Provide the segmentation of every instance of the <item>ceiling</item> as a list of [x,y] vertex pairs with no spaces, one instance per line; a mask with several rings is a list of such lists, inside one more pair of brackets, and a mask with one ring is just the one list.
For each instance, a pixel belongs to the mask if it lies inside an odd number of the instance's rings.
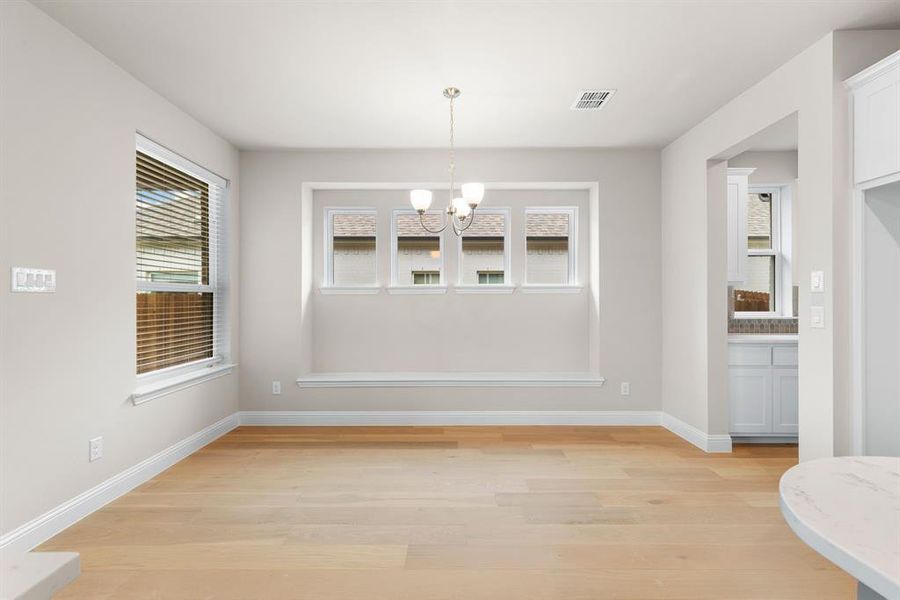
[[[437,147],[447,144],[447,104],[440,91],[449,84],[463,89],[457,108],[457,144],[468,147],[662,147],[832,29],[900,27],[900,1],[786,0],[686,0],[610,2],[507,2],[467,1],[373,2],[231,1],[97,0],[61,1],[35,0],[35,4],[163,96],[241,148]],[[610,104],[598,112],[573,112],[569,108],[581,88],[617,88]]]

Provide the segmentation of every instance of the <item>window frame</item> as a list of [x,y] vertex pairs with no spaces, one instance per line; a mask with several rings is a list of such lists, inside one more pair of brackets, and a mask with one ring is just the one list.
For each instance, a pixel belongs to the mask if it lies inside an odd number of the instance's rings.
[[500,290],[514,287],[511,281],[511,209],[507,207],[476,208],[475,215],[476,220],[481,215],[500,214],[504,216],[504,232],[503,236],[504,250],[503,266],[504,274],[504,284],[463,284],[463,245],[462,241],[465,234],[458,236],[457,253],[457,281],[456,288],[467,290],[475,289],[480,290],[491,288]]
[[[789,213],[784,212],[790,210],[790,190],[789,186],[764,185],[749,185],[748,194],[772,193],[771,220],[771,244],[769,249],[755,249],[749,247],[749,232],[747,235],[747,259],[757,256],[774,257],[774,288],[773,293],[775,305],[773,311],[733,311],[733,318],[740,319],[793,318],[792,283],[790,269],[790,256],[784,252],[785,244],[790,245],[790,233],[787,229],[790,225]],[[745,211],[745,222],[749,219],[749,211]],[[749,223],[745,223],[744,230],[749,231]]]
[[[399,264],[397,218],[402,215],[412,215],[418,217],[417,211],[410,208],[394,208],[391,213],[391,243],[390,247],[391,257],[391,275],[389,293],[407,293],[412,294],[445,293],[447,288],[445,271],[446,265],[444,232],[437,234],[439,242],[440,261],[438,269],[440,284],[414,284],[404,285],[398,284]],[[440,216],[444,211],[436,209],[429,209],[426,214]]]
[[[228,342],[224,330],[226,325],[224,277],[220,277],[220,269],[228,249],[225,219],[229,186],[227,180],[144,136],[137,132],[135,144],[135,153],[140,152],[221,190],[219,200],[221,204],[222,222],[218,222],[219,229],[215,234],[219,243],[209,243],[207,284],[198,284],[145,281],[135,278],[135,294],[143,292],[210,293],[213,297],[213,338],[212,357],[169,366],[142,373],[135,373],[138,388],[132,396],[133,403],[137,404],[184,387],[186,383],[194,379],[207,379],[214,375],[230,373],[232,365],[227,365],[229,354]],[[135,352],[137,348],[137,324],[135,324]],[[134,227],[134,239],[137,240],[137,224],[135,220]],[[214,232],[210,230],[206,233],[212,238]],[[220,253],[220,245],[224,246],[224,253]],[[138,366],[135,359],[135,372]]]
[[[524,209],[523,231],[524,255],[524,262],[522,292],[550,292],[554,291],[567,292],[579,291],[582,287],[578,280],[578,206],[531,206]],[[569,217],[568,252],[568,282],[563,284],[528,283],[528,239],[527,222],[529,214],[565,214]]]
[[[380,288],[379,278],[378,255],[379,244],[378,239],[378,210],[373,207],[324,207],[324,234],[323,238],[324,252],[323,280],[320,290],[324,293],[354,293],[367,294],[376,293]],[[373,284],[363,285],[338,285],[334,284],[333,227],[333,218],[334,214],[359,214],[370,215],[375,218],[375,280]]]

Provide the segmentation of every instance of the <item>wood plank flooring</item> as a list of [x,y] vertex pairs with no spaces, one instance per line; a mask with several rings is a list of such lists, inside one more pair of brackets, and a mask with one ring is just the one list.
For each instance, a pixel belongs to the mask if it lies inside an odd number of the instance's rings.
[[331,428],[241,427],[47,542],[39,549],[80,551],[83,574],[57,598],[110,599],[243,599],[573,600],[854,599],[855,582],[800,542],[783,522],[778,507],[777,479],[798,460],[795,446],[737,446],[732,455],[707,455],[659,427],[427,427]]

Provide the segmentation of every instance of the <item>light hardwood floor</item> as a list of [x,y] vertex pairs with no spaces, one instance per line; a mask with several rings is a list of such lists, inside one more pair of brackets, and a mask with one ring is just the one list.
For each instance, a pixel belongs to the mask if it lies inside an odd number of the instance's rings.
[[541,599],[849,599],[855,597],[853,581],[794,537],[779,515],[777,487],[779,476],[797,461],[796,447],[737,446],[732,455],[707,455],[660,427],[421,427],[337,428],[241,427],[42,545],[41,550],[73,550],[81,553],[83,574],[57,598],[204,599]]

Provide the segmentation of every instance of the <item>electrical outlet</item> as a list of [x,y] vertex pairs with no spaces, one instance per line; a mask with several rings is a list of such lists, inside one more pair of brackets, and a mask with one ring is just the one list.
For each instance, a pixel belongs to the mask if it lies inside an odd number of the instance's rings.
[[630,394],[630,382],[622,382],[620,386],[620,392],[622,396],[629,396]]
[[89,462],[93,462],[103,457],[103,437],[97,437],[89,440]]
[[280,395],[282,392],[281,386],[281,382],[279,381],[272,381],[272,394],[275,395]]

